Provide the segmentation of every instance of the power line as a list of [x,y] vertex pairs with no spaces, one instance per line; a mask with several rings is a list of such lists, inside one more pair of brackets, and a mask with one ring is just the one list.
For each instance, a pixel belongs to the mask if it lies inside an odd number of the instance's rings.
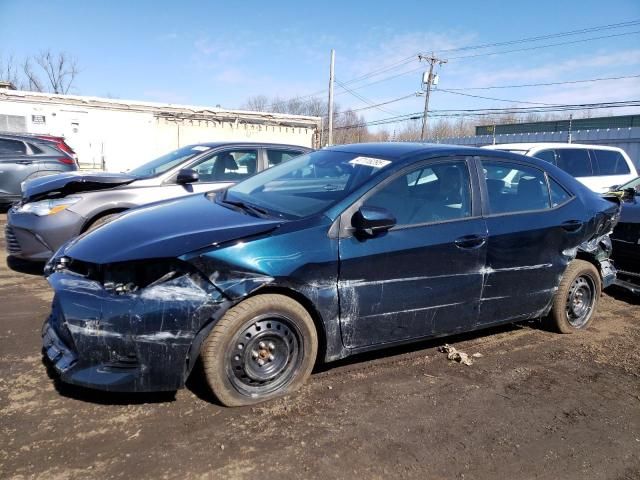
[[624,79],[639,78],[640,75],[630,75],[626,76],[609,77],[589,79],[565,81],[527,84],[494,86],[476,87],[464,87],[448,88],[449,91],[483,90],[496,89],[521,88],[526,87],[549,86],[569,84],[575,84],[602,81],[608,81]]
[[539,36],[510,40],[501,42],[491,43],[446,49],[437,51],[440,53],[447,53],[459,51],[463,51],[481,49],[493,47],[524,43],[550,39],[600,31],[633,26],[640,24],[640,20],[636,19],[630,21],[591,27],[571,31],[561,32]]
[[[635,107],[640,106],[640,100],[631,100],[627,101],[575,104],[558,105],[546,107],[517,107],[501,109],[470,109],[448,110],[434,110],[429,114],[435,117],[448,118],[471,117],[479,117],[493,115],[521,114],[530,113],[543,113],[611,108]],[[368,122],[360,122],[355,124],[338,127],[340,129],[358,128],[365,126],[373,126],[412,120],[421,120],[423,112],[413,112],[413,113],[395,116]]]
[[[562,42],[551,44],[542,45],[520,49],[515,49],[503,51],[470,55],[466,56],[450,57],[448,60],[468,58],[475,58],[485,56],[492,56],[511,53],[552,47],[578,43],[583,42],[627,35],[632,35],[640,33],[640,31],[633,31],[620,34],[594,37],[566,42]],[[350,87],[354,90],[358,90],[402,76],[422,70],[422,66],[386,77],[361,85]]]
[[474,98],[505,102],[527,104],[552,106],[556,104],[553,104],[540,102],[526,101],[514,100],[482,96],[465,93],[457,91],[454,91],[446,89],[437,89],[436,92],[442,92]]
[[349,88],[347,87],[341,82],[336,79],[336,83],[347,92],[354,96],[356,98],[362,101],[366,104],[373,108],[375,108],[385,113],[393,115],[398,113],[381,108],[379,105],[375,105],[374,102],[366,98],[361,95],[354,92]]
[[448,58],[451,60],[474,58],[487,56],[491,56],[504,54],[518,52],[535,50],[539,49],[585,42],[595,40],[618,37],[637,34],[640,33],[640,31],[633,31],[631,32],[627,32],[602,36],[592,37],[576,40],[555,43],[523,48],[493,52],[483,53],[453,57]]
[[[439,50],[441,52],[464,51],[518,43],[523,43],[545,39],[554,38],[616,28],[623,28],[640,24],[640,20],[633,21],[588,28],[536,37],[532,37],[491,44],[475,45],[451,49]],[[590,41],[639,34],[640,30],[608,35],[592,37],[564,42],[560,42],[517,49],[450,57],[448,60],[470,58],[474,58],[520,52],[586,42]],[[419,54],[415,54],[369,72],[343,82],[344,85],[351,85],[411,62]],[[422,70],[422,66],[415,68],[361,85],[351,88],[351,90],[357,90]],[[294,97],[293,100],[302,100],[326,93],[328,89],[323,89],[311,93]],[[268,105],[264,108],[269,108],[286,103],[291,100],[282,100]]]
[[[455,94],[463,95],[457,91],[466,90],[478,90],[493,89],[512,88],[542,86],[572,84],[601,81],[609,81],[633,78],[640,78],[640,75],[630,75],[626,76],[612,77],[554,82],[527,84],[498,86],[476,87],[462,87],[445,89],[439,88],[433,91],[440,91]],[[367,110],[381,106],[399,102],[416,96],[415,92],[406,95],[363,107],[349,110],[352,112],[357,112]],[[514,100],[474,95],[466,94],[465,96],[490,100],[537,105],[555,105],[541,102],[533,102],[518,100]],[[345,111],[335,114],[342,115],[348,113]]]

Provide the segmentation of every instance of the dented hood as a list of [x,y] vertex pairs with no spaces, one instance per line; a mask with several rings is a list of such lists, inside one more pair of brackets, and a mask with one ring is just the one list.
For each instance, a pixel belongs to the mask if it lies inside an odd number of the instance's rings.
[[96,264],[103,264],[151,258],[174,258],[193,251],[217,244],[268,232],[276,228],[282,223],[282,219],[258,218],[242,212],[219,205],[205,194],[199,194],[181,198],[160,202],[129,211],[115,220],[77,238],[64,247],[64,255],[79,260]]
[[104,172],[84,173],[75,171],[35,178],[25,182],[22,187],[22,196],[23,202],[29,202],[44,198],[54,198],[63,197],[69,194],[111,188],[121,185],[130,183],[139,178],[132,175],[124,173],[108,173]]

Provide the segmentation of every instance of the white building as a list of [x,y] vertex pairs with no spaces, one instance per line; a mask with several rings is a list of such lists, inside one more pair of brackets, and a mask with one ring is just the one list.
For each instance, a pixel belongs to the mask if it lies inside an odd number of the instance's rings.
[[261,141],[313,147],[319,145],[320,118],[303,116],[224,109],[208,107],[157,103],[82,96],[60,95],[0,89],[0,131],[38,133],[64,136],[68,144],[77,152],[81,168],[104,169],[110,171],[124,171],[174,149],[191,143],[209,141]]

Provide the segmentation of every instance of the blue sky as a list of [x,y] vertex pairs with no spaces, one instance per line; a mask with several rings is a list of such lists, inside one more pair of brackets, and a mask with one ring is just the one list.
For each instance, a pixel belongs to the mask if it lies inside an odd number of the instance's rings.
[[[502,1],[332,1],[318,2],[282,1],[202,2],[188,1],[33,1],[0,0],[0,55],[20,57],[48,48],[75,55],[82,70],[74,93],[165,102],[238,107],[250,96],[260,94],[289,97],[326,89],[330,48],[336,48],[336,76],[342,83],[422,51],[434,51],[549,34],[640,19],[639,0],[506,2]],[[635,34],[523,52],[452,60],[440,69],[440,88],[451,88],[548,82],[640,74],[640,34]],[[514,100],[548,103],[578,103],[640,99],[640,78],[550,87],[471,91],[467,93]],[[416,59],[349,87],[375,104],[413,93],[419,88],[419,70],[365,87],[361,85],[420,67]],[[439,91],[432,96],[432,109],[503,107],[512,103],[453,95]],[[385,111],[374,109],[363,111],[370,120],[422,110],[423,99],[415,97],[383,107]],[[640,30],[638,26],[521,45],[525,47]],[[336,101],[345,107],[363,107],[364,102],[336,87]],[[473,52],[451,52],[454,57]],[[484,51],[506,50],[502,47]]]

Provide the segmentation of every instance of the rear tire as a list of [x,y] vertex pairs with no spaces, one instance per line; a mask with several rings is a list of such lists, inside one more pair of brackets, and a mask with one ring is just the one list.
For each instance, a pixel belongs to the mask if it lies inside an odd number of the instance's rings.
[[307,380],[314,365],[317,353],[317,334],[313,320],[307,310],[297,302],[289,297],[277,294],[265,294],[248,298],[229,310],[216,324],[201,348],[201,354],[207,383],[219,401],[228,407],[250,405],[294,392]]
[[93,220],[85,230],[87,232],[94,230],[99,227],[111,221],[120,215],[121,212],[117,213],[109,214],[96,218],[98,219]]
[[593,264],[583,260],[574,260],[568,266],[563,276],[556,293],[551,311],[547,319],[548,326],[561,333],[573,333],[588,328],[592,321],[602,290],[600,274]]

